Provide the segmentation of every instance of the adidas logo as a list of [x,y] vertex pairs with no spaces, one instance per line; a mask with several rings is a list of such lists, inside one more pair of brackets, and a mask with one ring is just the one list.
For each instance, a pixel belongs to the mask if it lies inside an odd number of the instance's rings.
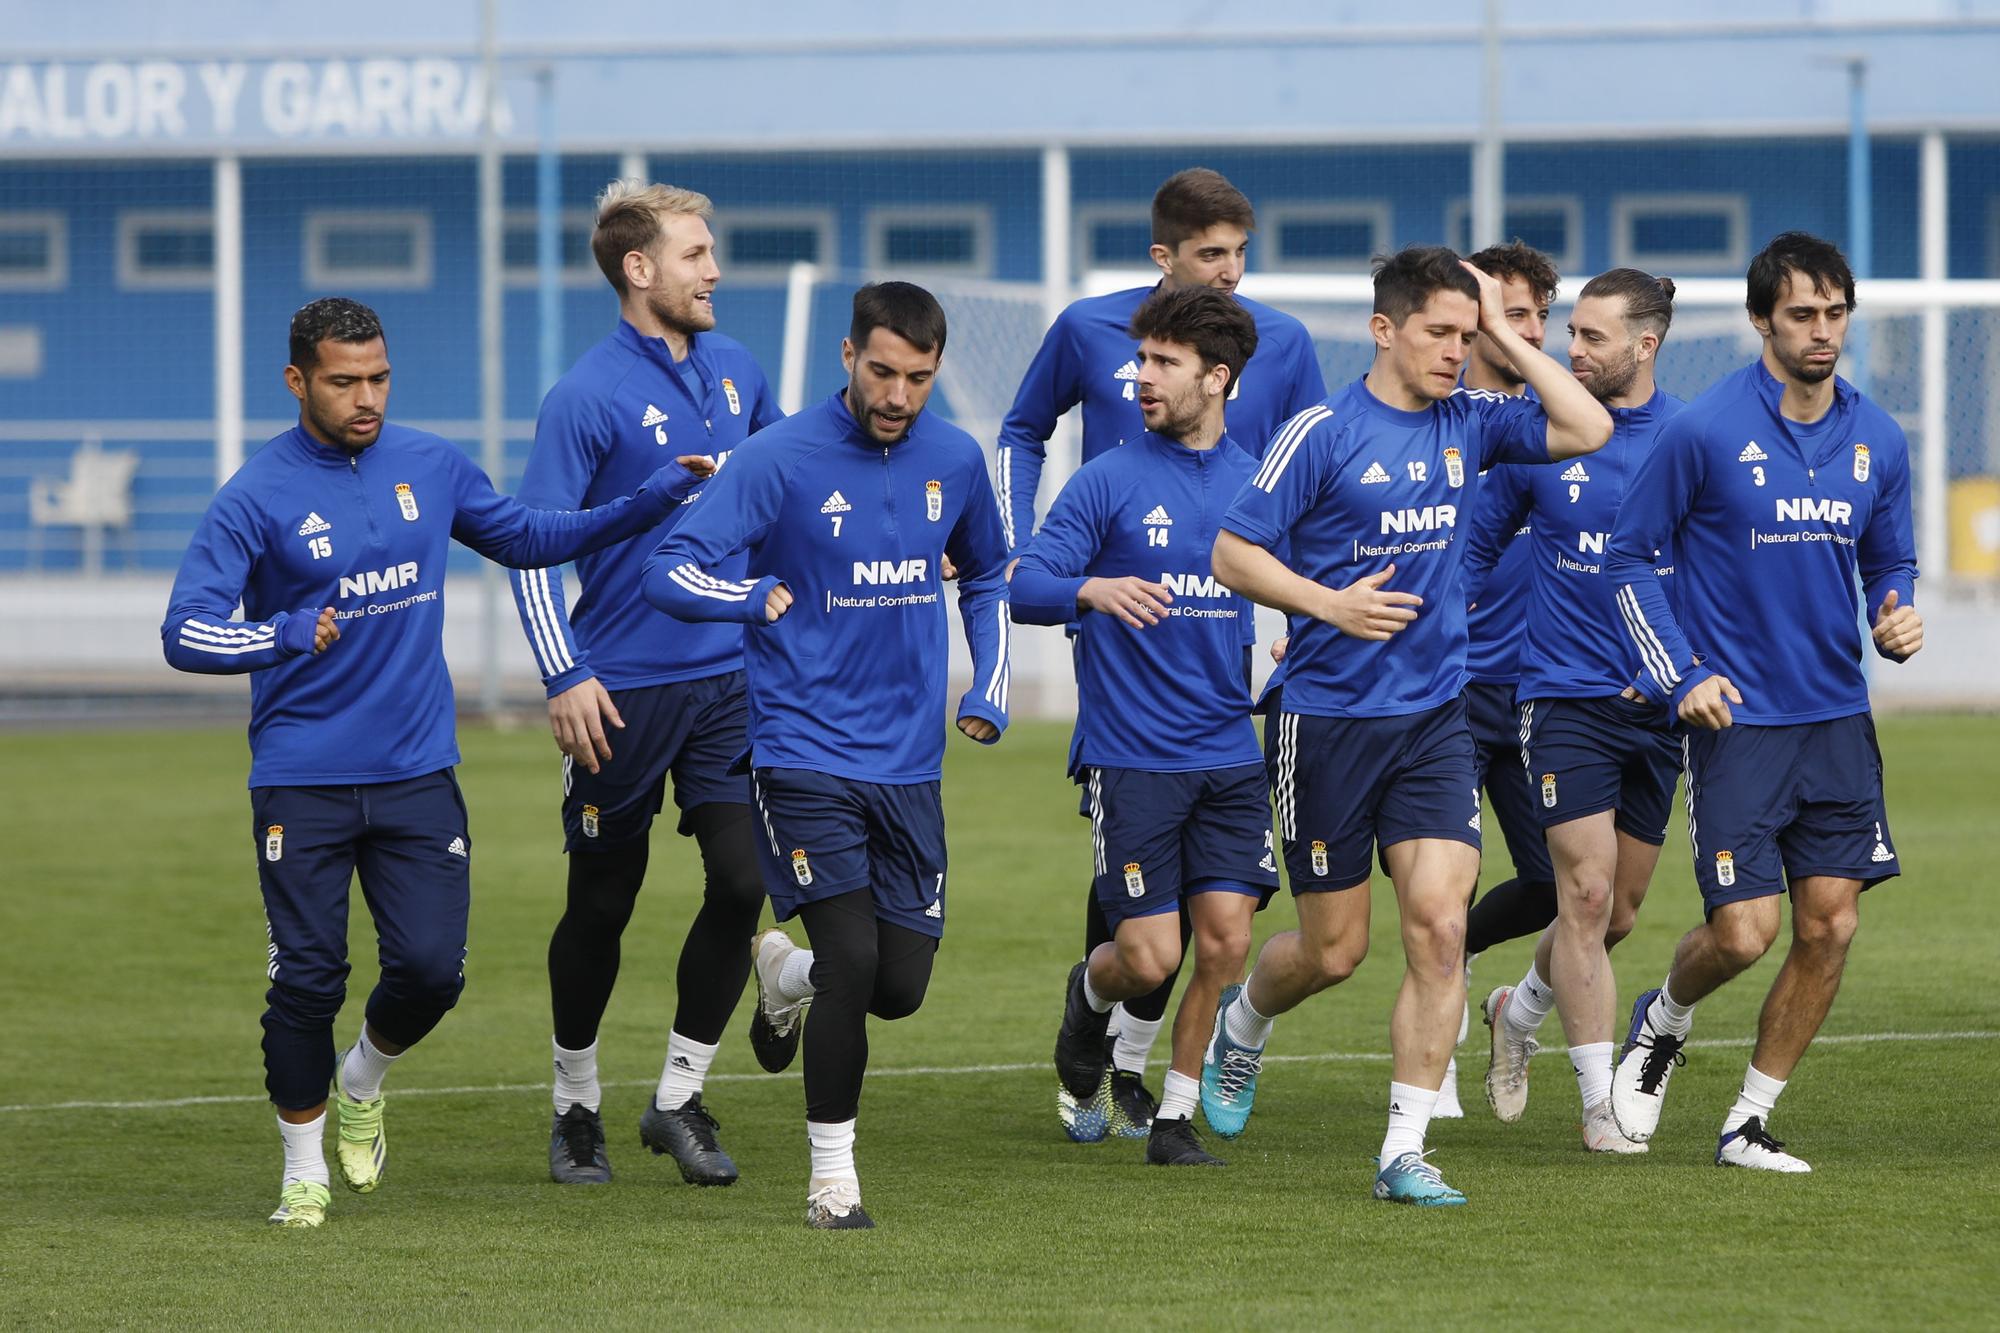
[[641,424],[642,428],[654,426],[668,421],[668,416],[654,405],[648,402]]
[[1136,360],[1129,360],[1115,372],[1114,379],[1121,381],[1136,381],[1139,371]]
[[1738,457],[1738,462],[1755,462],[1768,461],[1768,456],[1753,439],[1743,448]]
[[310,536],[329,531],[332,527],[331,523],[324,519],[315,512],[311,512],[298,530],[298,536]]
[[468,856],[468,850],[463,837],[455,837],[447,847],[447,852],[464,858]]
[[1567,482],[1584,482],[1590,480],[1589,476],[1581,460],[1573,464],[1561,474],[1560,480]]
[[1267,872],[1276,872],[1276,867],[1274,861],[1274,856],[1272,852],[1266,851],[1259,863],[1259,868]]
[[1390,475],[1377,460],[1372,462],[1360,478],[1360,484],[1387,484],[1391,479]]
[[820,512],[824,514],[846,513],[851,511],[851,505],[845,499],[840,490],[835,490],[822,505]]
[[671,1060],[672,1065],[677,1068],[692,1070],[691,1062],[684,1056],[676,1055]]
[[1156,505],[1142,520],[1143,524],[1157,526],[1172,526],[1173,521],[1162,505]]
[[941,900],[936,900],[925,910],[925,916],[934,919],[941,919],[942,915]]
[[1877,842],[1871,854],[1871,861],[1877,863],[1887,862],[1894,859],[1894,854],[1887,848],[1885,843]]

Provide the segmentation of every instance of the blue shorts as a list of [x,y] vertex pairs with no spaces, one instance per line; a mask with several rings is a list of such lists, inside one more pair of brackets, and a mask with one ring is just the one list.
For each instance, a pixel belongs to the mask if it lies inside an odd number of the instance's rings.
[[1779,894],[1791,878],[1828,876],[1860,880],[1866,888],[1901,873],[1884,810],[1881,761],[1871,715],[1864,713],[1832,720],[1788,726],[1732,726],[1719,731],[1689,730],[1683,744],[1695,873],[1708,913],[1727,903]]
[[1294,893],[1348,889],[1368,881],[1375,849],[1419,838],[1449,839],[1480,847],[1480,806],[1474,747],[1463,700],[1453,700],[1422,713],[1384,718],[1333,718],[1280,711],[1267,726],[1266,745],[1280,835]]
[[1273,850],[1268,782],[1262,764],[1170,774],[1119,768],[1086,767],[1084,787],[1091,811],[1094,889],[1108,923],[1177,910],[1183,892],[1232,891],[1256,896],[1260,910],[1277,888],[1278,877]]
[[1542,829],[1607,811],[1616,811],[1616,829],[1655,847],[1664,843],[1680,761],[1680,748],[1665,707],[1644,699],[1632,700],[1617,695],[1592,698],[1549,698],[1523,702],[1520,708],[1521,759],[1536,799],[1535,812]]
[[565,755],[563,765],[564,795],[562,813],[566,851],[582,846],[611,846],[645,836],[663,806],[667,775],[672,774],[674,800],[682,815],[678,831],[687,835],[686,813],[706,803],[749,803],[748,781],[740,770],[731,772],[748,750],[745,673],[737,671],[700,679],[612,692],[611,698],[626,726],[608,731],[613,756],[593,775]]
[[1463,692],[1476,751],[1477,770],[1498,821],[1517,877],[1531,882],[1552,883],[1555,877],[1536,808],[1536,797],[1526,779],[1522,761],[1522,741],[1513,685],[1473,680]]
[[943,933],[947,863],[940,786],[936,781],[904,785],[874,784],[802,769],[762,768],[752,774],[752,789],[763,836],[757,840],[766,887],[777,921],[789,920],[802,905],[862,889],[871,890],[877,919],[938,939]]

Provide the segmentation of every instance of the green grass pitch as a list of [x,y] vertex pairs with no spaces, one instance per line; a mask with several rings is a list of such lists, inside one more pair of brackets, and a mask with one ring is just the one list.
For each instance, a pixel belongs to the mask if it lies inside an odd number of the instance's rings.
[[[708,1096],[744,1176],[734,1189],[697,1191],[638,1146],[636,1128],[672,1016],[672,966],[696,890],[693,850],[663,827],[601,1042],[614,1185],[561,1189],[546,1180],[549,1045],[544,950],[561,898],[556,759],[545,733],[467,731],[461,775],[473,815],[475,898],[465,1000],[391,1076],[389,1174],[372,1197],[336,1192],[328,1226],[313,1234],[267,1229],[281,1160],[258,1064],[264,953],[238,730],[9,735],[4,746],[5,889],[0,900],[0,1323],[8,1326],[827,1326],[1256,1327],[1349,1325],[1573,1327],[1992,1326],[2000,1303],[2000,986],[2000,896],[1993,877],[2000,721],[1944,715],[1884,721],[1892,818],[1907,877],[1867,896],[1842,998],[1778,1110],[1774,1129],[1817,1168],[1805,1179],[1715,1170],[1710,1156],[1776,956],[1705,1004],[1650,1157],[1597,1161],[1580,1150],[1574,1082],[1560,1054],[1538,1061],[1527,1117],[1504,1127],[1482,1105],[1483,1028],[1460,1051],[1469,1119],[1433,1126],[1435,1156],[1472,1205],[1440,1212],[1388,1207],[1367,1198],[1385,1101],[1388,999],[1401,971],[1391,899],[1377,886],[1373,954],[1354,980],[1279,1021],[1254,1120],[1219,1173],[1145,1169],[1139,1144],[1070,1145],[1056,1128],[1049,1058],[1063,977],[1079,946],[1087,831],[1061,773],[1064,730],[1021,724],[994,750],[953,740],[945,790],[953,848],[949,932],[923,1012],[899,1024],[874,1023],[858,1157],[875,1233],[811,1234],[802,1224],[806,1158],[798,1077],[758,1075],[738,1008]],[[1699,908],[1677,829],[1635,934],[1614,956],[1624,999],[1656,981]],[[357,893],[347,1043],[373,974],[370,930]],[[1478,961],[1473,992],[1518,978],[1529,946],[1518,941]],[[1259,932],[1295,920],[1281,894]]]

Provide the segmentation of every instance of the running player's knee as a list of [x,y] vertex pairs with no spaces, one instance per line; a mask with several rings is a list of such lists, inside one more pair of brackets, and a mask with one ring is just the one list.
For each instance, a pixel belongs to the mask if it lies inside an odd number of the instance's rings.
[[1241,928],[1203,928],[1196,933],[1195,964],[1197,972],[1205,976],[1222,975],[1233,981],[1241,976],[1243,965],[1247,959],[1252,938],[1252,930],[1247,925]]
[[330,986],[301,987],[279,980],[268,989],[266,1027],[274,1022],[287,1029],[304,1032],[331,1028],[344,1002],[345,992],[344,982],[336,981]]
[[1605,931],[1605,946],[1609,951],[1629,936],[1636,923],[1636,912],[1630,909],[1614,909],[1610,923]]
[[876,974],[873,995],[869,1011],[873,1016],[886,1020],[894,1020],[910,1016],[920,1008],[925,997],[931,972],[929,955],[909,957],[895,964],[879,967]]
[[1365,958],[1368,950],[1368,941],[1364,932],[1321,943],[1309,952],[1308,959],[1313,965],[1322,986],[1337,984],[1351,976]]
[[1569,892],[1563,910],[1570,913],[1581,927],[1602,930],[1608,928],[1612,913],[1612,887],[1608,878],[1591,877],[1580,880]]
[[398,1001],[412,1009],[440,1015],[454,1007],[464,988],[463,965],[465,950],[460,944],[421,949],[397,961],[393,967],[385,966],[383,976],[384,988],[392,991]]
[[564,926],[617,938],[630,920],[644,877],[649,856],[648,844],[643,837],[610,848],[572,851],[569,860]]
[[1156,988],[1176,973],[1181,961],[1181,945],[1175,934],[1162,940],[1120,940],[1119,945],[1120,959],[1130,979],[1148,991]]
[[1777,918],[1775,913],[1748,913],[1732,914],[1718,913],[1711,925],[1716,950],[1725,964],[1740,972],[1759,961],[1773,944],[1777,932]]
[[1858,929],[1859,916],[1857,903],[1847,903],[1830,910],[1794,910],[1793,921],[1795,939],[1801,944],[1814,949],[1845,953]]
[[765,902],[765,890],[760,870],[754,858],[748,857],[709,863],[706,868],[704,906],[743,913],[749,919],[749,927],[753,929]]

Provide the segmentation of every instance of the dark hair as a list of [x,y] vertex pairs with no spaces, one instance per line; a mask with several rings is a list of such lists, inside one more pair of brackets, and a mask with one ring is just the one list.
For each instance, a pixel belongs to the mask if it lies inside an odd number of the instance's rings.
[[325,297],[310,302],[295,312],[290,324],[289,363],[303,372],[317,364],[320,344],[326,341],[358,344],[386,338],[379,318],[371,308],[347,298]]
[[1203,166],[1179,171],[1160,186],[1153,198],[1151,212],[1152,242],[1174,250],[1185,240],[1221,223],[1234,223],[1249,231],[1255,231],[1255,212],[1246,196],[1218,172]]
[[1503,283],[1517,278],[1526,282],[1534,294],[1543,301],[1554,301],[1559,284],[1559,273],[1548,255],[1517,239],[1504,244],[1490,246],[1468,257],[1467,262]]
[[1210,287],[1159,288],[1141,304],[1132,318],[1127,332],[1136,339],[1150,338],[1194,348],[1206,369],[1219,364],[1228,366],[1230,386],[1234,386],[1259,343],[1254,317],[1239,302]]
[[1412,314],[1424,308],[1435,293],[1446,290],[1459,292],[1478,302],[1479,288],[1475,279],[1461,266],[1459,256],[1448,247],[1409,245],[1392,255],[1377,255],[1372,262],[1374,293],[1373,313],[1386,315],[1393,324],[1400,325]]
[[1579,295],[1579,300],[1592,297],[1621,298],[1625,301],[1623,317],[1628,327],[1642,326],[1663,341],[1672,320],[1675,285],[1672,279],[1652,276],[1638,269],[1626,267],[1608,270],[1587,282]]
[[1774,237],[1752,260],[1748,269],[1746,307],[1754,317],[1769,319],[1786,284],[1788,273],[1796,272],[1810,279],[1817,295],[1830,296],[1838,290],[1850,311],[1856,306],[1854,277],[1846,258],[1834,244],[1803,231],[1786,231]]
[[946,317],[939,303],[929,291],[908,282],[885,281],[865,284],[855,292],[849,338],[857,350],[864,348],[874,328],[886,328],[924,353],[934,352],[941,358],[945,346],[947,331]]

